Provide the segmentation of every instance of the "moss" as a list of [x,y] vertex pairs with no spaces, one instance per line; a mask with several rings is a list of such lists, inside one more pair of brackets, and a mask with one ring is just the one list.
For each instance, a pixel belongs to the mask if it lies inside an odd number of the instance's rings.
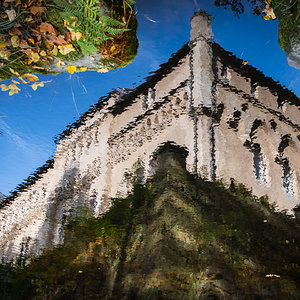
[[65,230],[65,242],[63,246],[53,250],[46,251],[41,257],[32,259],[30,264],[25,266],[20,259],[19,266],[5,265],[0,266],[0,294],[6,299],[194,299],[206,299],[210,296],[232,299],[300,299],[300,246],[299,224],[284,214],[275,211],[265,198],[257,198],[245,187],[232,180],[229,188],[225,187],[222,182],[207,182],[186,172],[182,159],[175,159],[183,151],[170,151],[165,156],[163,151],[157,155],[158,167],[157,174],[145,185],[135,183],[133,192],[127,197],[113,199],[111,209],[100,218],[94,218],[87,209],[75,210]]
[[290,33],[294,26],[294,22],[292,18],[288,15],[282,17],[279,22],[278,35],[278,39],[279,45],[281,49],[286,50],[287,46],[288,46],[290,37]]

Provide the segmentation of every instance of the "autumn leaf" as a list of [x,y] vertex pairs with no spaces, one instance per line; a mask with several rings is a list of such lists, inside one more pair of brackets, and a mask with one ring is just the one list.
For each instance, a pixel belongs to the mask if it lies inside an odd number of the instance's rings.
[[43,57],[47,56],[47,54],[43,49],[39,54],[41,54],[39,55]]
[[21,83],[17,81],[12,79],[12,82],[15,84],[19,84]]
[[22,76],[25,77],[27,80],[32,81],[36,81],[40,79],[35,75],[27,73]]
[[44,87],[44,84],[53,81],[51,80],[49,81],[44,81],[33,83],[31,86],[34,91],[36,91],[38,87]]
[[77,70],[76,66],[67,66],[67,70],[70,74],[74,74],[72,73],[76,72],[76,68]]
[[34,52],[36,53],[32,53],[31,56],[31,58],[33,62],[38,62],[40,58],[38,53]]
[[4,48],[8,46],[7,44],[0,44],[0,48]]
[[268,20],[272,17],[269,15],[267,15],[263,17],[265,21],[266,20]]
[[24,80],[21,76],[17,77],[20,79],[23,84],[27,84],[28,82]]
[[56,35],[57,33],[54,27],[49,23],[41,23],[40,28],[39,28],[41,33],[45,33],[49,32],[48,33]]
[[38,14],[38,13],[42,14],[44,12],[45,8],[46,7],[37,6],[33,6],[30,8],[30,12],[34,15]]
[[28,43],[24,40],[21,40],[20,42],[20,46],[19,44],[20,48],[29,48],[29,47]]
[[18,72],[11,68],[9,68],[10,72],[15,75],[17,76],[21,76],[20,75]]
[[16,93],[20,93],[18,92],[22,89],[18,88],[15,84],[11,84],[7,87],[11,90],[9,92],[9,96],[10,96]]
[[16,14],[15,10],[11,9],[12,10],[7,10],[5,11],[9,19],[9,21],[11,21],[15,19],[16,18]]
[[97,69],[97,72],[101,73],[105,73],[109,71],[109,69],[107,68],[100,68],[102,69]]
[[11,37],[11,43],[13,47],[18,47],[20,44],[20,38],[16,35],[15,35]]
[[0,87],[2,91],[6,91],[9,90],[9,87],[4,84],[0,84]]
[[14,27],[9,30],[9,34],[13,36],[16,35],[22,35],[22,33],[20,29],[16,27]]
[[10,53],[8,50],[0,48],[0,58],[7,59],[9,59]]
[[244,61],[243,64],[244,66],[248,64],[250,62],[248,61]]
[[86,71],[87,69],[87,67],[80,67],[81,72],[82,71]]
[[73,51],[75,51],[75,50],[72,44],[68,44],[64,45],[60,45],[58,46],[59,52],[63,55],[65,55]]

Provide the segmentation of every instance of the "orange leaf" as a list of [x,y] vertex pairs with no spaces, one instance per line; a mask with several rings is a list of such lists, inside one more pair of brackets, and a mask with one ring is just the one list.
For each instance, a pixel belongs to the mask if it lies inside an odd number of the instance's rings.
[[44,12],[45,8],[46,7],[37,6],[33,6],[30,8],[30,12],[34,15],[38,14],[38,13],[42,14]]
[[244,61],[243,64],[244,66],[248,64],[250,62],[248,61]]
[[53,26],[49,23],[41,23],[40,27],[40,31],[41,33],[45,33],[49,32],[48,33],[56,35],[57,33],[57,32]]

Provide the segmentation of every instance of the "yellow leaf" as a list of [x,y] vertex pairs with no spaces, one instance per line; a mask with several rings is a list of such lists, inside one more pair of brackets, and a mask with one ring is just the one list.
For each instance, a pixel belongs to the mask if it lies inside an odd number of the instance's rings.
[[9,90],[9,87],[4,84],[0,84],[0,87],[2,91],[6,91]]
[[61,62],[57,62],[56,64],[59,68],[61,66]]
[[32,61],[34,62],[38,62],[40,58],[39,54],[37,53],[32,53],[31,56]]
[[113,52],[116,48],[114,45],[110,48],[110,52]]
[[38,85],[35,83],[31,85],[31,86],[34,91],[37,90]]
[[248,64],[250,62],[248,61],[244,61],[243,64],[244,66]]
[[38,66],[32,66],[32,68],[42,70],[47,70],[45,68]]
[[268,20],[272,17],[269,15],[268,15],[264,16],[265,21],[266,20]]
[[73,51],[75,51],[75,50],[72,44],[68,44],[64,45],[60,45],[58,46],[59,52],[63,55],[65,55]]
[[81,67],[80,70],[82,71],[86,71],[87,69],[87,67]]
[[32,38],[28,38],[28,40],[27,41],[32,44],[35,44],[35,40]]
[[20,76],[20,74],[13,69],[11,68],[9,68],[10,72],[15,75],[18,76]]
[[107,68],[100,68],[102,69],[97,69],[97,72],[104,73],[108,72],[110,70]]
[[23,84],[27,84],[27,80],[26,82],[21,76],[19,77],[18,77],[21,81]]
[[0,44],[0,48],[5,48],[7,45],[8,44]]
[[74,74],[72,73],[76,72],[76,68],[77,70],[76,66],[67,66],[67,70],[70,74]]
[[44,87],[44,83],[47,83],[52,81],[51,79],[50,81],[46,81],[36,82],[31,85],[31,86],[34,91],[37,90],[37,87]]
[[20,84],[21,83],[17,81],[12,79],[12,82],[16,84]]
[[25,77],[27,80],[32,81],[36,81],[40,79],[35,75],[27,73],[22,76]]
[[47,56],[46,52],[43,50],[40,52],[40,56],[44,56],[43,57]]
[[16,35],[15,35],[11,37],[11,43],[13,47],[18,47],[20,43],[20,38]]
[[59,55],[58,54],[58,48],[56,47],[54,47],[52,51],[52,54],[55,56]]

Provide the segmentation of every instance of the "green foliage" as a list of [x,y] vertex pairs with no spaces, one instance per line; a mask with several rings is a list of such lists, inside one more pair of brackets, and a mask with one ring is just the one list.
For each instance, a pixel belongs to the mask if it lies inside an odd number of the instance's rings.
[[[299,226],[293,220],[282,213],[276,212],[265,197],[257,198],[244,186],[232,180],[228,189],[221,181],[211,183],[195,177],[177,168],[166,170],[166,174],[160,172],[144,186],[135,182],[133,192],[127,198],[113,198],[111,208],[102,217],[94,218],[89,210],[82,208],[72,212],[72,216],[65,230],[65,241],[62,247],[46,251],[38,258],[32,258],[30,264],[25,266],[20,260],[18,264],[0,265],[0,296],[4,299],[132,299],[135,298],[123,290],[123,283],[133,284],[135,290],[142,288],[148,275],[152,275],[153,269],[169,271],[155,276],[155,281],[148,281],[149,290],[142,295],[138,294],[135,299],[197,299],[197,295],[189,296],[195,288],[201,291],[210,279],[204,271],[208,269],[213,285],[217,284],[216,276],[222,276],[223,282],[231,282],[242,296],[238,299],[254,299],[256,294],[252,290],[278,288],[278,296],[275,292],[273,299],[298,299],[300,293],[294,283],[299,283],[300,273]],[[174,228],[179,228],[178,237],[183,233],[186,241],[176,239]],[[281,278],[266,279],[266,274],[279,274]],[[165,297],[160,296],[164,291],[162,285],[167,290]],[[116,286],[109,283],[117,279]],[[254,294],[244,294],[245,290]]]
[[[60,13],[61,17],[69,22],[69,28],[76,32],[79,32],[85,37],[78,40],[78,44],[80,47],[83,54],[87,56],[97,51],[97,46],[101,45],[105,41],[110,39],[114,36],[128,30],[123,23],[104,15],[99,6],[99,0],[73,0],[71,5],[68,1],[54,0],[55,3],[59,6],[62,11]],[[75,20],[76,22],[74,26],[71,25]]]

